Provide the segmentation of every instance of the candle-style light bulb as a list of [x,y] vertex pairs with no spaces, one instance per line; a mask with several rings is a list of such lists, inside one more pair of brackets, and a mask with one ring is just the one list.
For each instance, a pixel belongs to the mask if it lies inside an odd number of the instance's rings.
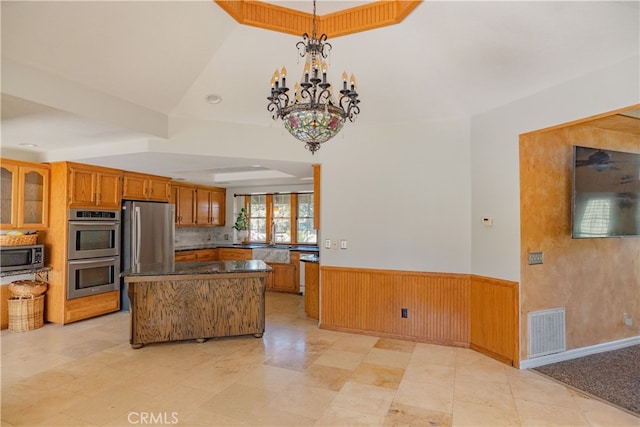
[[342,75],[343,83],[343,90],[346,90],[347,88],[347,80],[348,76],[345,70]]
[[305,79],[305,83],[309,82],[308,81],[310,69],[310,65],[308,61],[306,62],[305,63],[304,69]]
[[281,71],[282,83],[282,87],[285,88],[286,86],[286,69],[284,66]]
[[326,76],[328,67],[327,66],[326,62],[323,61],[322,65],[322,69],[323,83],[326,83]]
[[296,101],[298,101],[301,99],[299,91],[300,89],[300,87],[297,81],[294,86],[294,96]]
[[350,83],[352,92],[354,89],[355,91],[356,84],[356,80],[354,75],[352,74],[350,78]]

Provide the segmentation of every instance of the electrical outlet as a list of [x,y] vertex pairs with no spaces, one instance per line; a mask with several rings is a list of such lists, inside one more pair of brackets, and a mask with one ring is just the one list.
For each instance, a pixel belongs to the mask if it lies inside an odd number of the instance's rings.
[[401,311],[401,317],[403,318],[407,318],[408,316],[408,312],[407,308],[402,308]]
[[529,265],[532,265],[543,264],[543,252],[530,252],[529,255]]
[[343,240],[345,239],[341,240],[340,241],[340,249],[347,249],[347,240]]
[[629,316],[627,312],[623,313],[623,324],[629,327],[633,326],[633,319],[630,317]]
[[325,242],[325,249],[331,249],[331,241],[330,239],[326,239]]

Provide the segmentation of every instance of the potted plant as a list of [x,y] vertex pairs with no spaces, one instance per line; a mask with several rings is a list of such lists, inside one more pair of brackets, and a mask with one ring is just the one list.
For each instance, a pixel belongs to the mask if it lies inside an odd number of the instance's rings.
[[243,206],[239,212],[237,216],[236,221],[232,228],[237,231],[237,235],[240,241],[246,239],[249,233],[249,221],[246,210]]

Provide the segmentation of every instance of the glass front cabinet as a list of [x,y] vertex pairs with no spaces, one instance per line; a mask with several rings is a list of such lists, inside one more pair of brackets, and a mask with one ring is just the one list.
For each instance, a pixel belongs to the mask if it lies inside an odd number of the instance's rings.
[[0,187],[1,191],[0,224],[1,229],[43,229],[48,227],[48,195],[50,171],[48,165],[36,164],[0,159]]

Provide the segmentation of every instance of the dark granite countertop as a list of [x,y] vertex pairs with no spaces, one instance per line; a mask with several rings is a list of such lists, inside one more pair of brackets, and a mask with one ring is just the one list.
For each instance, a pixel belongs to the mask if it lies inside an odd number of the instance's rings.
[[319,256],[314,254],[310,254],[308,255],[304,255],[300,257],[300,261],[302,262],[319,263]]
[[206,243],[201,244],[180,246],[175,248],[175,252],[181,251],[202,249],[225,248],[251,249],[258,248],[268,248],[289,249],[290,251],[307,252],[319,252],[319,247],[316,245],[297,245],[277,244],[273,246],[265,244],[253,243],[255,244],[234,244]]
[[143,264],[135,266],[131,269],[126,270],[121,273],[121,277],[140,276],[173,275],[208,274],[245,273],[262,272],[269,272],[272,268],[260,260],[247,260],[243,261],[221,261],[199,262],[184,262]]

